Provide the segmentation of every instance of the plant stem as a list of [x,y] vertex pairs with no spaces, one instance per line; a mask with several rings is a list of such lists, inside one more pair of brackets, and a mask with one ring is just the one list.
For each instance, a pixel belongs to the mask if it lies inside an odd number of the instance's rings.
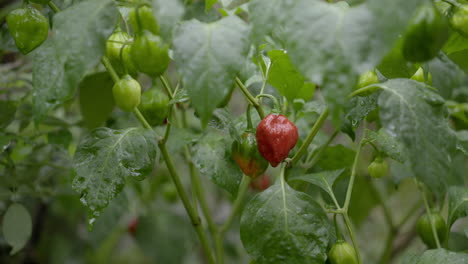
[[226,221],[221,227],[219,231],[219,233],[223,234],[228,231],[234,220],[234,219],[242,208],[243,202],[249,186],[251,180],[249,176],[243,175],[239,188],[236,200],[235,201],[230,215]]
[[51,1],[49,1],[48,4],[48,6],[52,9],[54,13],[56,13],[60,12],[60,10],[56,4]]
[[235,218],[238,214],[242,208],[243,202],[247,192],[250,181],[250,177],[244,175],[241,181],[236,199],[234,202],[231,213],[228,218],[225,222],[220,228],[216,236],[215,241],[215,247],[217,251],[218,260],[218,264],[223,264],[224,260],[223,259],[223,243],[225,234],[231,226]]
[[141,113],[137,107],[135,107],[134,111],[133,111],[135,115],[140,122],[144,127],[148,129],[152,129],[151,125],[150,125]]
[[201,188],[200,178],[192,161],[192,160],[188,147],[185,147],[185,153],[187,162],[188,160],[191,177],[193,187],[200,204],[203,213],[206,219],[208,226],[209,229],[213,237],[217,232],[217,227],[212,218],[206,198],[204,194],[203,188]]
[[363,134],[360,142],[358,146],[353,164],[352,170],[348,187],[345,200],[344,207],[343,207],[347,213],[349,206],[350,202],[353,188],[354,182],[356,176],[356,172],[359,159],[362,148],[366,141],[366,123],[364,120],[364,125]]
[[159,77],[168,95],[171,101],[173,99],[173,95],[172,90],[168,82],[164,76],[163,75],[159,75],[161,76]]
[[208,260],[208,263],[213,264],[215,263],[208,241],[202,227],[200,218],[198,216],[191,205],[187,195],[183,187],[179,176],[176,170],[172,160],[167,150],[165,143],[160,143],[158,144],[168,169],[171,177],[175,185],[179,195],[192,223],[195,228],[201,243],[206,256]]
[[248,90],[242,82],[237,76],[235,80],[238,86],[244,94],[249,102],[254,106],[258,113],[261,119],[264,119],[265,115],[263,109],[258,101]]
[[358,262],[358,264],[361,264],[362,262],[360,254],[360,251],[356,241],[355,237],[351,224],[347,211],[346,211],[342,214],[346,225],[355,250]]
[[309,164],[308,162],[308,167],[313,167],[317,162],[325,150],[331,143],[333,141],[340,131],[338,130],[336,130],[329,138],[326,143],[322,146],[320,148],[312,157],[312,159]]
[[427,214],[428,214],[431,226],[432,231],[436,244],[437,248],[441,248],[441,245],[434,222],[428,201],[427,200],[426,194],[422,187],[421,188],[421,183],[418,181],[417,183],[420,190],[423,196],[423,200],[426,210]]
[[309,134],[303,143],[300,147],[298,151],[293,157],[291,161],[292,165],[296,164],[302,156],[307,150],[308,147],[311,143],[315,137],[316,135],[323,125],[327,117],[329,112],[328,108],[327,106],[316,122],[309,133]]
[[104,56],[101,60],[102,63],[111,76],[111,77],[116,84],[120,79],[118,75],[113,67],[110,62],[108,58]]
[[380,193],[377,189],[373,180],[370,184],[370,189],[373,195],[378,201],[382,207],[385,218],[389,229],[388,234],[382,254],[378,263],[385,264],[389,262],[391,255],[392,250],[393,252],[393,243],[396,236],[399,230],[395,227],[390,211]]

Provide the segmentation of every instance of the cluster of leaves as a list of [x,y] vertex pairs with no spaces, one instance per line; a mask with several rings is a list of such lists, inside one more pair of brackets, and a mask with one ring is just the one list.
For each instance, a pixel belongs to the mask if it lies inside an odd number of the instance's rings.
[[[50,11],[51,34],[45,42],[29,55],[1,67],[0,114],[0,186],[3,238],[15,254],[29,243],[23,256],[32,259],[31,248],[43,247],[42,260],[56,259],[59,264],[71,251],[75,255],[88,253],[88,261],[105,262],[112,258],[112,251],[126,230],[124,226],[130,216],[141,215],[133,238],[148,258],[162,263],[195,263],[189,253],[196,242],[188,220],[195,226],[207,262],[214,263],[203,234],[209,228],[219,263],[223,258],[221,238],[242,205],[248,181],[231,157],[231,145],[247,126],[244,115],[234,116],[228,109],[239,110],[245,101],[232,91],[237,85],[253,108],[249,110],[255,125],[269,106],[252,95],[269,93],[280,99],[282,110],[299,128],[299,144],[291,153],[294,158],[283,165],[273,185],[249,199],[240,218],[240,240],[253,263],[326,263],[328,252],[338,238],[351,239],[358,254],[360,244],[364,262],[388,263],[394,255],[393,241],[418,210],[411,209],[408,217],[388,213],[385,195],[403,198],[392,186],[408,186],[418,193],[409,198],[430,197],[427,207],[437,205],[442,209],[447,199],[446,217],[450,239],[439,248],[418,254],[405,254],[401,261],[406,264],[443,262],[467,263],[468,232],[449,232],[456,221],[468,215],[466,159],[468,152],[468,99],[466,54],[468,38],[452,30],[449,39],[434,60],[416,64],[406,61],[398,44],[416,10],[430,0],[375,0],[329,3],[320,0],[180,1],[137,1],[86,0],[58,2]],[[139,80],[144,86],[164,87],[171,99],[169,105],[172,110],[168,125],[142,128],[135,116],[117,110],[112,93],[113,77],[101,63],[108,38],[119,24],[124,29],[130,9],[141,3],[150,5],[160,25],[160,35],[170,46],[171,67],[160,83],[141,74]],[[359,227],[377,205],[384,209],[389,228],[389,245],[384,245],[382,256],[377,256],[355,240],[349,218]],[[365,152],[373,156],[383,156],[390,164],[391,177],[374,183],[359,169]],[[232,214],[220,229],[213,222],[205,195],[214,201],[234,199]],[[380,80],[370,92],[351,96],[360,75],[375,69]],[[53,230],[54,224],[68,217],[63,228],[79,229],[84,221],[83,211],[78,201],[87,208],[87,226],[95,228],[85,238],[77,231],[69,236]],[[16,54],[12,39],[2,26],[0,48],[8,54]],[[432,86],[410,79],[419,67],[431,74]],[[246,255],[236,249],[238,241],[226,240],[233,261],[245,261]],[[178,194],[190,217],[180,217],[174,193]],[[336,128],[332,136],[319,131],[329,113],[329,126]],[[331,222],[332,214],[343,216],[344,223]],[[49,240],[38,234],[41,230],[54,233]],[[185,188],[190,187],[193,201],[188,200]],[[332,144],[339,133],[343,144]],[[83,242],[79,248],[72,246],[75,239]],[[179,180],[180,171],[190,175]],[[200,225],[199,206],[204,216]],[[350,235],[340,234],[344,226]],[[183,255],[173,249],[186,250]]]

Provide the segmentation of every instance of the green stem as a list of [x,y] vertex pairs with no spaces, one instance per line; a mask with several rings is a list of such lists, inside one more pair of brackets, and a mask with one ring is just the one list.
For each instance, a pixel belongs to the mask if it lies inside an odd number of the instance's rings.
[[212,218],[206,198],[204,194],[204,190],[201,186],[200,178],[192,161],[192,159],[188,148],[186,145],[185,150],[186,160],[188,161],[189,165],[190,172],[192,176],[191,178],[192,180],[192,184],[194,188],[196,195],[198,199],[203,213],[205,217],[210,231],[213,236],[217,233],[217,227]]
[[251,178],[245,175],[244,175],[240,184],[236,200],[235,201],[230,215],[226,221],[221,227],[219,231],[220,234],[224,235],[224,233],[228,231],[234,220],[234,219],[242,208],[243,202],[248,189],[248,187],[250,183]]
[[362,148],[366,141],[366,123],[364,120],[364,125],[363,134],[360,142],[358,146],[353,164],[351,175],[347,190],[345,202],[343,207],[347,213],[349,206],[353,189],[354,182],[355,180],[357,167],[360,155]]
[[49,1],[48,4],[48,6],[52,9],[54,13],[56,13],[60,12],[60,10],[56,4],[51,1]]
[[141,113],[137,107],[135,107],[134,111],[133,111],[135,115],[140,122],[144,127],[148,129],[152,129],[151,125],[150,125]]
[[171,101],[173,99],[173,95],[172,90],[166,78],[162,75],[159,76],[161,77],[159,77],[163,85],[163,86],[167,93]]
[[376,90],[376,86],[377,88],[381,88],[381,87],[375,84],[372,84],[359,89],[352,92],[348,97],[351,98],[362,93]]
[[263,109],[258,101],[248,90],[242,82],[237,76],[235,80],[238,86],[244,94],[249,102],[254,106],[258,113],[261,119],[264,119],[265,115]]
[[171,177],[175,185],[179,195],[192,223],[195,228],[201,243],[206,256],[210,264],[214,264],[215,262],[207,239],[202,227],[200,219],[192,207],[189,200],[187,195],[183,187],[179,176],[171,158],[164,143],[160,143],[158,144],[168,169]]
[[420,190],[423,196],[423,200],[426,210],[427,214],[428,214],[432,231],[436,244],[437,248],[441,248],[441,245],[437,232],[433,219],[429,204],[427,200],[426,194],[422,187],[421,188],[421,183],[418,182],[418,187]]
[[397,233],[398,233],[398,229],[395,226],[389,209],[385,203],[385,202],[381,194],[377,189],[374,182],[371,182],[370,186],[370,190],[379,203],[381,204],[386,221],[389,228],[388,234],[382,254],[378,263],[380,263],[384,264],[388,263],[391,257],[391,253],[393,250],[393,243]]
[[252,130],[253,132],[253,126],[251,116],[250,109],[251,111],[251,104],[248,104],[246,112],[247,126],[247,130]]
[[321,146],[319,150],[312,156],[312,160],[308,163],[308,167],[310,168],[314,166],[318,161],[325,150],[331,143],[338,134],[341,131],[337,130],[336,130],[323,146]]
[[116,84],[120,79],[118,75],[113,67],[110,62],[108,58],[104,56],[101,60],[102,63],[111,76],[111,77]]
[[303,143],[300,147],[298,151],[293,157],[291,161],[292,165],[296,164],[302,156],[307,150],[308,147],[311,143],[315,137],[316,135],[323,125],[329,113],[328,108],[328,106],[320,116],[318,120],[317,120],[309,133],[309,134]]
[[223,243],[225,234],[231,226],[235,218],[238,214],[241,211],[244,199],[247,193],[248,187],[250,183],[250,177],[243,175],[242,181],[241,181],[236,199],[234,202],[231,213],[226,221],[220,228],[218,232],[215,237],[215,248],[217,252],[217,258],[218,264],[224,264],[224,250]]
[[272,100],[274,104],[274,108],[277,113],[281,113],[281,107],[279,102],[273,95],[269,94],[260,94],[255,98],[260,98],[264,97],[268,98]]
[[358,261],[358,264],[361,264],[362,262],[360,254],[360,251],[351,225],[351,222],[347,213],[347,211],[343,214],[342,214],[346,225],[355,250]]

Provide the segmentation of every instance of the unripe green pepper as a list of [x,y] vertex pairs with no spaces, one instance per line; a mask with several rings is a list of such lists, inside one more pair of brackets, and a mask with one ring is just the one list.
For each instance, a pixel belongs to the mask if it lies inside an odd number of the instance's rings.
[[162,91],[159,89],[153,88],[148,90],[143,93],[141,98],[141,102],[138,108],[151,126],[155,126],[163,124],[164,120],[168,117],[169,111],[169,97]]
[[331,264],[357,264],[358,262],[356,253],[353,247],[345,241],[340,240],[335,243],[331,249],[328,254],[328,258]]
[[109,38],[106,43],[106,55],[114,68],[119,75],[127,73],[131,75],[136,75],[137,70],[130,57],[131,44],[122,44],[129,41],[130,42],[131,38],[127,33],[117,29]]
[[265,172],[268,167],[269,163],[260,153],[258,149],[256,136],[254,132],[247,129],[242,135],[240,141],[237,140],[233,142],[232,147],[232,154],[233,158],[241,169],[244,174],[254,179]]
[[424,83],[431,85],[432,85],[432,77],[431,73],[428,73],[427,77],[427,81],[426,79],[424,71],[420,66],[419,68],[416,72],[411,78],[413,80]]
[[6,20],[9,30],[12,35],[17,47],[22,54],[27,54],[42,44],[47,39],[49,26],[47,18],[43,16],[41,12],[29,5],[25,7],[16,9],[12,11],[7,15]]
[[160,34],[159,33],[159,25],[156,19],[153,14],[152,8],[146,5],[141,5],[131,10],[129,14],[129,21],[135,33],[140,34],[143,30],[147,30],[156,35]]
[[368,166],[368,170],[369,174],[372,178],[381,178],[387,175],[389,171],[389,166],[387,162],[380,157],[376,157],[372,163]]
[[437,9],[432,3],[427,3],[420,7],[416,14],[412,19],[408,28],[404,36],[402,51],[405,59],[411,62],[425,62],[435,57],[448,39],[449,35],[449,25],[447,20]]
[[[431,225],[430,218],[429,214],[423,214],[419,219],[417,223],[417,227],[416,228],[419,235],[422,240],[428,247],[432,249],[437,247]],[[439,212],[431,212],[432,219],[440,242],[442,245],[445,241],[446,237],[446,225],[445,221]]]
[[379,81],[378,77],[374,70],[372,70],[362,74],[359,78],[357,87],[358,89],[361,88],[368,86],[372,84],[378,83]]
[[141,87],[139,83],[129,75],[125,75],[124,77],[114,84],[113,89],[113,94],[116,105],[123,110],[128,112],[132,112],[140,103],[141,91]]
[[[376,70],[372,70],[364,73],[359,76],[358,83],[356,86],[356,90],[360,89],[373,84],[378,83],[379,83],[379,79],[375,71]],[[378,87],[375,87],[365,91],[358,94],[360,96],[366,96],[372,93],[378,89]]]
[[150,32],[145,30],[141,35],[137,35],[131,49],[131,58],[138,71],[147,74],[152,77],[157,77],[164,73],[168,66],[170,61],[168,53],[168,46],[164,43],[160,37]]

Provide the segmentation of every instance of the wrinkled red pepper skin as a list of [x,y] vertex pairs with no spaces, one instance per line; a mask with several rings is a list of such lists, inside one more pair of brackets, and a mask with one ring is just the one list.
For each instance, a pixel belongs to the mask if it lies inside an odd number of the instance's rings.
[[273,167],[277,167],[279,163],[286,159],[291,149],[296,145],[298,138],[298,129],[285,115],[270,114],[261,121],[257,127],[256,135],[259,151],[262,155]]

